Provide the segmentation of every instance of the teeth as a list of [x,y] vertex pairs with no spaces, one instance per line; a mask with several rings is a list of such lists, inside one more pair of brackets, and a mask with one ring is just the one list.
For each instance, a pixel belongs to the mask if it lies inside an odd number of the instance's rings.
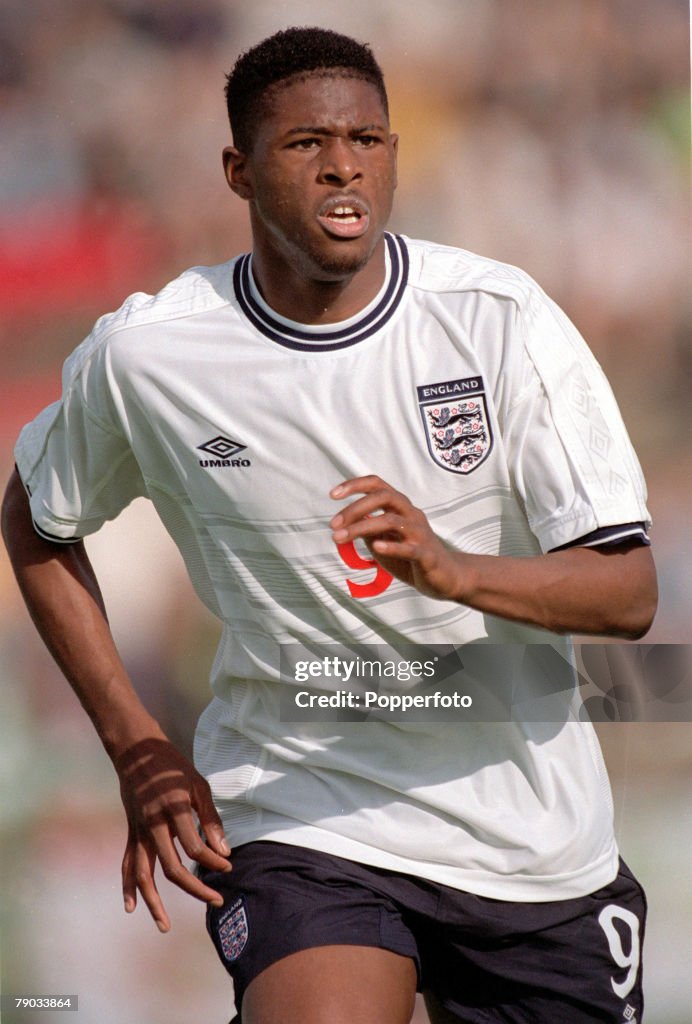
[[336,206],[332,212],[332,216],[336,216],[342,218],[349,218],[350,220],[359,219],[359,214],[353,208],[345,206]]

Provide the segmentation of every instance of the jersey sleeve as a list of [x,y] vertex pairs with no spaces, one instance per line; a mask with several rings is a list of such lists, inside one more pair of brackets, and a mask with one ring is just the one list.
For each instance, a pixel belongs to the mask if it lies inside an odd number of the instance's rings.
[[134,498],[146,493],[145,484],[118,413],[118,396],[109,369],[107,344],[99,323],[91,334],[66,362],[63,373],[63,392],[61,400],[49,406],[21,431],[15,450],[16,465],[29,497],[34,526],[39,534],[52,541],[65,542],[75,541],[96,531],[108,520],[115,518]]
[[610,387],[599,365],[568,317],[541,293],[532,296],[522,318],[523,352],[522,387],[508,413],[503,436],[513,483],[525,506],[528,521],[544,552],[584,543],[592,546],[632,539],[644,540],[651,521],[646,506],[646,489],[641,469]]

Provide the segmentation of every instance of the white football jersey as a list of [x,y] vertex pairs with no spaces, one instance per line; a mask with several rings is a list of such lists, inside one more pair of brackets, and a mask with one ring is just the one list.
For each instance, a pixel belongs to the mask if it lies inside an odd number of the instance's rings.
[[282,644],[381,644],[553,643],[569,658],[569,641],[450,602],[432,600],[360,561],[357,553],[334,545],[328,523],[338,508],[328,491],[343,479],[375,472],[425,511],[436,533],[464,552],[528,557],[571,544],[601,544],[643,534],[649,522],[641,473],[606,379],[572,324],[524,272],[463,251],[387,235],[387,280],[372,303],[349,321],[325,326],[302,325],[280,317],[265,304],[254,285],[249,254],[218,267],[190,269],[155,297],[136,293],[116,313],[103,317],[65,365],[63,398],[23,429],[15,452],[38,532],[66,542],[93,532],[140,494],[149,496],[178,546],[199,596],[225,624],[212,675],[213,700],[198,723],[195,762],[209,780],[232,845],[262,838],[293,842],[501,899],[549,900],[581,895],[608,883],[617,871],[608,783],[592,727],[578,722],[568,701],[559,723],[281,722],[279,652]]

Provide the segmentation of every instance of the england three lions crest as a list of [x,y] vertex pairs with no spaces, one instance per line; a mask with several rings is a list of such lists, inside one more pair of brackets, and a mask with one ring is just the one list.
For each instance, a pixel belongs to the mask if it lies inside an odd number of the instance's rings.
[[476,376],[417,387],[418,400],[425,431],[428,448],[434,461],[448,471],[463,474],[470,473],[483,463],[490,453],[493,443],[482,377]]
[[239,958],[247,943],[249,934],[248,923],[243,897],[241,896],[231,907],[225,910],[218,920],[218,933],[224,957],[228,962],[234,962]]

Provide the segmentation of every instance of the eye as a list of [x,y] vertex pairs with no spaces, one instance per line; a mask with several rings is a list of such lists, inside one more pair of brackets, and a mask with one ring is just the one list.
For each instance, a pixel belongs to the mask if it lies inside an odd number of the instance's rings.
[[289,148],[301,151],[309,151],[320,146],[320,140],[316,137],[307,137],[305,138],[299,139],[289,144]]
[[364,134],[362,135],[358,135],[355,140],[358,145],[366,148],[370,148],[377,144],[381,141],[377,135]]

